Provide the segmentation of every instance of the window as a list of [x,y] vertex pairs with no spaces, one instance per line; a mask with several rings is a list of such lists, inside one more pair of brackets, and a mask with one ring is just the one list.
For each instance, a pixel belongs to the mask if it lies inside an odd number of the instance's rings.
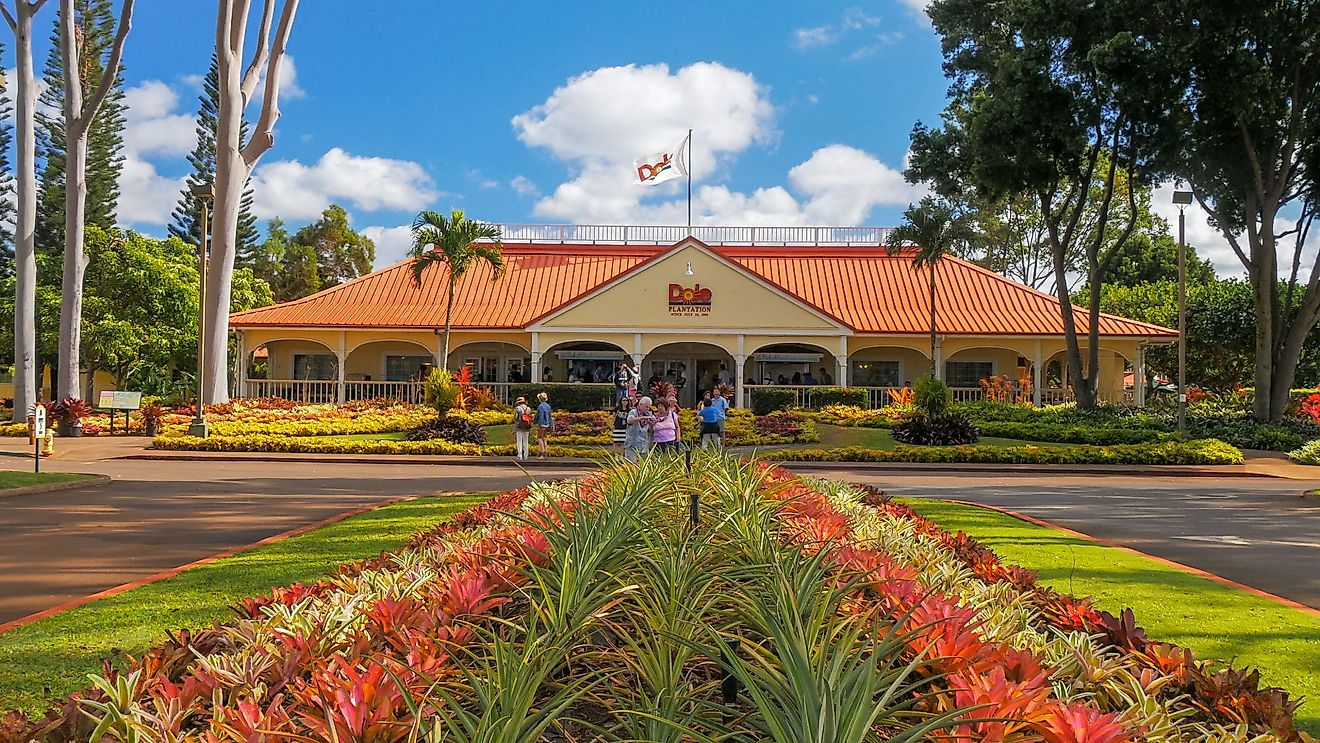
[[994,363],[987,361],[950,361],[945,363],[945,380],[949,387],[979,387],[981,380],[994,375]]
[[424,365],[429,365],[433,363],[432,356],[402,356],[386,355],[386,381],[412,381],[418,379],[419,373]]
[[871,387],[897,387],[901,384],[900,375],[900,363],[896,360],[881,360],[877,361],[853,361],[849,382],[852,386]]
[[336,356],[329,354],[294,354],[293,358],[294,366],[294,380],[331,380],[336,379]]

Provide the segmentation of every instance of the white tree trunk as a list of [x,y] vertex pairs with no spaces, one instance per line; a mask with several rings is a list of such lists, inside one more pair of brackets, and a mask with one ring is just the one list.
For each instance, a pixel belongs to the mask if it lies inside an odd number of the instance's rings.
[[74,0],[61,0],[61,51],[64,70],[64,116],[66,147],[65,194],[65,241],[60,322],[58,379],[56,385],[59,396],[76,397],[80,395],[80,354],[83,281],[87,261],[84,249],[87,151],[90,126],[117,76],[124,43],[130,26],[134,0],[123,0],[115,40],[101,81],[84,103],[83,79],[78,71],[82,69],[80,37],[77,31]]
[[[279,117],[280,66],[299,4],[298,0],[285,0],[273,41],[270,35],[276,0],[264,0],[261,25],[254,55],[245,68],[242,64],[250,0],[220,0],[217,18],[216,40],[219,98],[216,145],[216,177],[211,246],[209,251],[205,317],[205,369],[199,370],[208,403],[223,403],[229,401],[228,376],[229,309],[242,191],[260,157],[274,145],[274,126]],[[245,145],[241,139],[242,113],[260,84],[262,88],[262,108],[250,141]]]
[[24,421],[28,410],[39,398],[35,361],[36,352],[35,309],[36,269],[35,259],[36,187],[35,152],[35,110],[37,91],[34,78],[32,54],[32,21],[41,4],[34,5],[26,0],[18,0],[14,17],[5,12],[15,37],[17,91],[16,100],[16,173],[17,207],[15,237],[15,262],[16,286],[14,328],[14,421]]

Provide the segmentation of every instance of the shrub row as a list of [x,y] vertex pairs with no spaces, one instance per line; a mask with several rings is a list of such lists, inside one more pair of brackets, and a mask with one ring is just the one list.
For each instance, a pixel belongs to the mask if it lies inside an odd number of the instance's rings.
[[1044,423],[1026,423],[1003,421],[990,421],[977,424],[983,436],[1033,441],[1098,445],[1135,444],[1179,440],[1177,434],[1146,428],[1110,428]]
[[1311,441],[1288,453],[1289,459],[1296,463],[1308,465],[1320,465],[1320,439]]
[[765,458],[784,461],[953,463],[1044,464],[1132,464],[1155,465],[1219,465],[1242,464],[1242,452],[1220,440],[1202,440],[1104,446],[1037,446],[1027,445],[1010,447],[974,446],[932,447],[899,446],[890,451],[855,447],[816,449],[781,450],[766,453]]
[[[426,408],[409,407],[364,413],[351,417],[331,417],[287,420],[271,419],[248,421],[239,419],[218,421],[210,424],[211,435],[225,437],[261,435],[276,435],[296,437],[384,433],[410,430],[436,418],[434,411]],[[177,436],[186,435],[186,426],[169,426],[162,434],[166,436]]]
[[[156,449],[183,451],[341,454],[361,455],[384,454],[446,455],[469,456],[505,456],[515,453],[512,445],[491,445],[483,446],[467,443],[456,443],[439,439],[418,441],[376,440],[351,440],[320,437],[296,437],[257,435],[252,436],[196,438],[188,436],[172,437],[158,437],[152,442]],[[599,453],[599,448],[571,448],[564,446],[554,446],[550,451],[552,456],[585,456]]]
[[533,408],[537,403],[537,396],[544,391],[548,395],[548,400],[555,409],[567,412],[586,412],[612,407],[615,397],[613,385],[589,384],[566,385],[562,384],[550,385],[531,383],[510,385],[509,392],[511,401],[521,395]]

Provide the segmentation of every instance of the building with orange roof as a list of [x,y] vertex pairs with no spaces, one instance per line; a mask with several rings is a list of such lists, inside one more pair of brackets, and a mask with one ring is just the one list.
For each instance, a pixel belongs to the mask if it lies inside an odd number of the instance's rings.
[[[808,396],[815,385],[867,387],[877,405],[887,400],[887,392],[931,371],[928,273],[912,268],[910,256],[883,249],[884,228],[693,228],[605,226],[510,226],[505,229],[506,272],[497,279],[485,264],[476,265],[458,281],[449,359],[440,359],[447,278],[444,266],[433,267],[416,287],[406,260],[298,300],[233,314],[230,324],[239,334],[243,394],[338,400],[381,396],[416,397],[419,377],[434,365],[472,366],[477,379],[503,393],[514,383],[605,384],[620,361],[629,361],[643,376],[680,381],[685,403],[724,378],[736,383],[740,403],[751,388],[782,385]],[[1036,404],[1061,401],[1069,397],[1063,324],[1058,299],[955,257],[938,264],[936,302],[938,333],[935,367],[961,400],[980,397],[980,379],[1001,375],[1032,382]],[[1125,371],[1143,372],[1145,348],[1176,341],[1176,331],[1107,314],[1101,318],[1101,392],[1109,400],[1123,398]],[[251,361],[258,350],[265,354],[265,378],[254,378]],[[1074,312],[1079,329],[1086,328],[1086,312]]]

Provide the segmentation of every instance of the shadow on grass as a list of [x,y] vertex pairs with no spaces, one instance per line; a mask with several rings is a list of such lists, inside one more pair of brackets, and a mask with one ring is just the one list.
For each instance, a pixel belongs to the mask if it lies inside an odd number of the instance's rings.
[[427,529],[450,515],[483,501],[488,494],[423,498],[380,508],[328,526],[191,569],[172,578],[147,585],[73,609],[0,635],[0,668],[5,669],[0,690],[0,712],[17,708],[34,715],[43,712],[49,700],[86,686],[88,673],[100,673],[103,657],[135,655],[159,642],[167,631],[183,628],[198,629],[232,617],[231,607],[241,598],[262,594],[273,587],[315,580],[343,562],[370,557],[402,545],[409,535]]

